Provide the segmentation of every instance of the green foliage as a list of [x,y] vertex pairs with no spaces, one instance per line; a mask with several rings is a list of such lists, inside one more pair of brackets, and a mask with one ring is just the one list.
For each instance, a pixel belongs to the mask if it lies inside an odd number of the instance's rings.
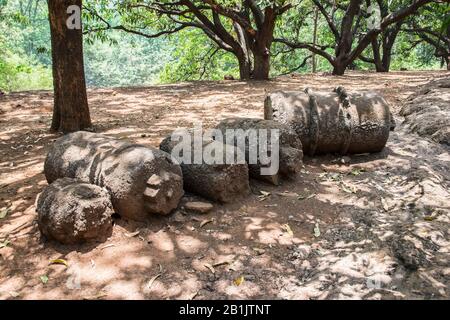
[[[42,54],[42,51],[37,51],[41,46],[45,46],[48,41],[49,34],[47,19],[39,20],[39,18],[45,12],[40,10],[39,0],[28,0],[28,6],[29,10],[27,11],[15,1],[10,1],[0,0],[0,30],[7,30],[7,37],[3,32],[0,36],[0,89],[6,91],[30,90],[39,89],[50,89],[52,85],[51,69],[48,66],[50,59],[48,54]],[[36,23],[43,20],[46,23]]]
[[169,47],[173,48],[171,54],[171,59],[166,65],[162,71],[159,78],[162,83],[174,82],[190,80],[199,80],[203,79],[216,80],[223,79],[225,75],[230,75],[236,78],[239,78],[239,71],[236,59],[233,55],[219,50],[203,35],[201,31],[194,29],[190,29],[179,33],[171,38]]
[[91,44],[86,44],[85,49],[85,64],[86,78],[88,86],[99,87],[146,85],[151,84],[156,82],[160,73],[170,58],[171,48],[166,40],[160,38],[154,39],[148,39],[141,37],[124,33],[114,32],[108,35],[109,41],[104,42],[100,41],[96,41]]
[[29,60],[26,56],[3,50],[0,53],[0,89],[6,91],[34,90],[43,89],[50,89],[52,86],[51,70],[48,68],[42,65]]

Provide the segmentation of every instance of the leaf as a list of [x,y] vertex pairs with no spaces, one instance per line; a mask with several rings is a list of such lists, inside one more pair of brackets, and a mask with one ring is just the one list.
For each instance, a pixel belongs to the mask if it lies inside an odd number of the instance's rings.
[[389,207],[386,200],[383,198],[381,198],[381,202],[383,209],[387,212],[389,211]]
[[3,241],[5,242],[0,243],[0,249],[3,248],[7,247],[11,242],[8,240]]
[[271,193],[269,192],[265,192],[267,191],[260,190],[261,195],[258,196],[259,201],[263,201],[267,199],[269,196],[270,198]]
[[297,197],[297,199],[300,195],[298,193],[285,191],[281,193],[277,193],[277,195],[284,197]]
[[116,246],[114,245],[116,244],[110,244],[106,245],[102,247],[101,246],[101,250],[106,249],[112,247]]
[[207,219],[209,220],[205,220],[200,223],[200,228],[201,228],[207,224],[214,222],[214,219]]
[[432,221],[433,221],[438,217],[434,216],[424,216],[424,220],[427,221],[431,222]]
[[8,214],[10,212],[10,208],[7,208],[0,211],[0,219],[4,219]]
[[283,227],[287,233],[291,236],[294,236],[294,234],[291,228],[288,224],[284,224]]
[[314,231],[314,235],[316,238],[321,236],[321,232],[320,230],[319,223],[316,223],[315,226]]
[[83,300],[97,300],[101,298],[106,297],[108,294],[104,291],[101,292],[95,295],[91,296],[84,297]]
[[309,196],[303,195],[301,195],[296,199],[301,200],[307,200],[312,198],[316,196],[316,194],[312,193],[314,194],[307,195]]
[[239,286],[240,286],[245,280],[244,276],[241,276],[237,278],[233,281],[234,285]]
[[161,277],[162,273],[160,273],[158,274],[149,280],[148,285],[147,283],[147,288],[150,289],[151,289],[152,286],[155,281],[160,277]]
[[138,231],[131,233],[125,233],[125,236],[129,238],[132,238],[137,236],[137,234],[138,236],[140,232],[138,229]]
[[343,182],[341,182],[341,187],[344,192],[349,193],[357,193],[358,189],[354,186],[349,185]]
[[257,255],[263,255],[265,252],[265,250],[260,248],[253,248],[253,249]]
[[217,267],[225,265],[229,265],[230,263],[230,261],[222,261],[220,262],[215,263],[211,266],[216,267]]
[[199,292],[200,291],[196,291],[193,295],[192,293],[192,297],[191,295],[188,300],[194,300],[197,296]]
[[351,170],[350,174],[354,176],[357,176],[360,175],[363,171],[364,173],[364,169],[356,169],[358,168]]
[[215,274],[215,270],[213,266],[207,263],[205,263],[204,266],[211,271],[212,274]]
[[43,284],[44,284],[48,283],[49,279],[47,275],[44,275],[40,276],[40,279]]
[[51,260],[49,264],[52,265],[56,264],[63,265],[67,267],[68,267],[68,262],[66,260],[62,259],[53,259],[55,260]]

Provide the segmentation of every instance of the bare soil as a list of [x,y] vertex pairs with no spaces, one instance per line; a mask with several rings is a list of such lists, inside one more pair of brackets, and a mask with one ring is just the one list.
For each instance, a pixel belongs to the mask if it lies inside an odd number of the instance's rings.
[[[42,172],[46,151],[58,135],[49,133],[52,107],[51,91],[13,93],[0,98],[0,218],[0,254],[0,299],[295,299],[450,299],[450,156],[448,147],[407,132],[401,124],[402,118],[397,116],[397,126],[383,152],[369,155],[354,155],[349,159],[331,155],[305,159],[303,172],[293,181],[285,181],[279,188],[252,180],[252,195],[242,201],[228,205],[215,205],[214,210],[204,216],[187,213],[182,206],[186,201],[199,198],[187,195],[177,211],[167,217],[152,217],[144,224],[116,218],[112,236],[104,243],[69,247],[46,241],[41,237],[36,223],[35,198],[47,184]],[[427,81],[450,75],[444,72],[394,72],[387,74],[363,73],[358,72],[339,77],[324,75],[299,75],[283,77],[269,82],[246,82],[230,81],[185,83],[147,87],[89,90],[89,100],[96,131],[140,143],[155,146],[176,127],[191,126],[193,121],[201,121],[208,127],[229,116],[263,117],[264,93],[277,89],[302,90],[307,86],[318,89],[331,90],[339,84],[353,90],[371,89],[384,94],[396,116],[405,99]],[[49,265],[50,260],[66,259],[68,265]],[[270,192],[263,197],[260,191]]]

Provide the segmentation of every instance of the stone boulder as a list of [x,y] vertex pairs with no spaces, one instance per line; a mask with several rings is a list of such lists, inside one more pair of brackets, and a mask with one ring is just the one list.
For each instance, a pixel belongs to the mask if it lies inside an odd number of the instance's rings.
[[[193,134],[189,132],[191,146],[189,154],[184,154],[184,150],[176,154],[172,154],[179,141],[172,140],[172,136],[168,137],[161,142],[160,149],[172,155],[181,165],[185,190],[201,196],[207,199],[224,203],[228,203],[250,194],[248,165],[245,163],[240,163],[228,164],[226,160],[227,154],[232,153],[235,155],[240,151],[232,146],[227,147],[223,143],[212,140],[200,141],[201,151],[206,149],[215,150],[220,157],[221,161],[211,162],[206,162],[204,158],[197,164],[195,160],[195,146]],[[190,159],[184,162],[181,158]]]
[[114,212],[109,193],[103,188],[77,180],[68,178],[63,178],[55,181],[44,189],[38,198],[37,202],[38,224],[40,231],[46,238],[55,240],[64,244],[76,244],[95,241],[104,241],[111,234],[112,228],[112,219],[111,217]]
[[154,148],[133,144],[98,134],[80,131],[65,136],[57,140],[50,149],[45,162],[44,169],[45,175],[49,183],[64,177],[74,178],[106,188],[110,194],[115,211],[125,218],[141,221],[146,219],[149,214],[167,214],[177,207],[181,198],[184,194],[181,168],[167,153]]
[[[298,136],[294,130],[285,125],[275,121],[253,118],[230,118],[222,121],[216,126],[222,133],[224,139],[227,143],[231,143],[238,147],[245,153],[245,157],[249,167],[249,172],[251,177],[275,184],[279,184],[279,175],[286,177],[292,177],[301,170],[303,157],[302,144]],[[269,155],[273,153],[271,142],[272,130],[278,130],[279,136],[277,140],[279,148],[279,154],[278,158],[279,162],[279,172],[272,174],[262,174],[261,168],[270,167],[271,163],[265,163],[263,164],[259,156],[255,159],[258,161],[250,161],[250,152],[252,144],[249,132],[255,129],[256,144],[259,145],[260,139],[259,135],[260,133],[267,138]],[[240,138],[238,132],[243,135],[244,139]],[[245,140],[245,144],[241,146],[242,140]],[[227,138],[228,134],[232,134],[232,137]],[[267,132],[263,133],[261,129]]]

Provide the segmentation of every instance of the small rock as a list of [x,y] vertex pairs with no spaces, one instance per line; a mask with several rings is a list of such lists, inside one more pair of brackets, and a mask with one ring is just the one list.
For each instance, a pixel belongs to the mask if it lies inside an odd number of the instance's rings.
[[205,214],[209,212],[213,209],[213,205],[209,203],[205,202],[187,202],[185,205],[186,210],[188,210],[197,213]]
[[341,158],[341,163],[345,164],[349,164],[351,162],[351,158],[347,156],[345,156]]
[[178,211],[174,213],[171,220],[178,223],[182,223],[186,222],[186,217],[180,212]]

